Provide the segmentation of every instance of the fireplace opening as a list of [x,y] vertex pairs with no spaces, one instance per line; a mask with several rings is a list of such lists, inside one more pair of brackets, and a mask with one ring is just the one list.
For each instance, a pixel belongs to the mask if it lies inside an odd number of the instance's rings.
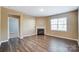
[[44,29],[37,29],[37,35],[44,35]]

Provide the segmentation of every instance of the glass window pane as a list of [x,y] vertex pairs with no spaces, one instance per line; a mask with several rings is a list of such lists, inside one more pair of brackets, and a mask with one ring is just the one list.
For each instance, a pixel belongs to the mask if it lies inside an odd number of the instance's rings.
[[57,24],[57,19],[52,19],[51,22],[51,24]]
[[51,30],[56,30],[57,32],[57,28],[51,28]]
[[66,24],[67,22],[67,18],[59,18],[58,20],[58,24]]
[[51,28],[51,30],[57,30],[57,25],[52,25]]
[[67,25],[64,25],[63,29],[64,27],[64,31],[67,31]]
[[67,31],[67,26],[65,25],[58,25],[58,30],[63,31]]
[[58,25],[58,30],[63,30],[63,25]]
[[67,31],[67,18],[65,17],[61,18],[53,19],[51,21],[51,30],[63,31]]

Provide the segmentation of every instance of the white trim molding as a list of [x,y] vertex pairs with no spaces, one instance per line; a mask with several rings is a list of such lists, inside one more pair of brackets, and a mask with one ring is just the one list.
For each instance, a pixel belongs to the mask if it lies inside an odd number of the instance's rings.
[[23,36],[18,37],[21,39],[23,39]]
[[35,35],[37,34],[33,34],[29,35],[25,35],[22,37],[26,37]]
[[37,34],[32,34],[30,35],[22,35],[18,38],[23,39],[25,37],[27,37],[32,36]]
[[1,43],[9,41],[7,40],[3,40],[5,41],[0,41],[0,45],[1,47]]
[[58,36],[46,34],[46,35],[51,36],[62,38],[69,39],[70,40],[77,41],[78,43],[78,39],[68,38],[69,37]]

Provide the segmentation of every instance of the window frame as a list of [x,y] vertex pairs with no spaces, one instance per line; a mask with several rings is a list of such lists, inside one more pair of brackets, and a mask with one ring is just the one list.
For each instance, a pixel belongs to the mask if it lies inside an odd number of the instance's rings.
[[[58,18],[51,18],[50,22],[51,27],[50,25],[52,31],[55,31],[58,32],[56,31],[61,32],[67,32],[68,30],[68,20],[67,19],[69,18],[65,17],[60,17]],[[62,26],[66,25],[66,30],[58,30],[59,26],[58,22],[59,23],[59,21],[58,20],[63,18],[66,18],[66,24],[61,24],[59,25],[64,25]],[[52,24],[51,21],[54,19],[54,20],[57,19],[57,24]],[[57,30],[54,30],[52,27],[53,25],[57,25]]]

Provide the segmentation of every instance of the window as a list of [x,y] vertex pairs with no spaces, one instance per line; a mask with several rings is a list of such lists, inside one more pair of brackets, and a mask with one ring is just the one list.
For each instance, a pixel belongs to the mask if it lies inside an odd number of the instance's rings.
[[51,30],[60,31],[67,31],[67,17],[65,17],[61,18],[51,19]]

